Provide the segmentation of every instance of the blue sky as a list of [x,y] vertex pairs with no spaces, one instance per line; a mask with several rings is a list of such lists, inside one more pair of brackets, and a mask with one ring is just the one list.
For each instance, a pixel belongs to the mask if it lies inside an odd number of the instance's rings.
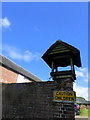
[[[81,56],[82,65],[81,69],[76,68],[75,66],[77,77],[77,79],[75,83],[75,89],[79,90],[81,89],[87,92],[88,76],[87,78],[88,60],[88,3],[86,2],[57,2],[58,3],[52,2],[25,2],[12,2],[14,3],[4,2],[6,3],[2,3],[2,18],[0,23],[1,23],[3,27],[2,32],[2,54],[8,58],[24,68],[41,79],[45,81],[49,79],[51,70],[48,66],[41,58],[41,57],[45,52],[55,41],[60,39],[61,40],[70,44],[74,46],[80,50]],[[79,91],[79,95],[83,94],[80,92]]]

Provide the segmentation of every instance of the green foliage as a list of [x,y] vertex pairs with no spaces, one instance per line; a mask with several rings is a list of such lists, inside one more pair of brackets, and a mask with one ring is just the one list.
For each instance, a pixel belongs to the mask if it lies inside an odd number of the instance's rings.
[[88,117],[88,112],[89,114],[90,110],[83,108],[81,108],[80,111],[80,113],[81,111],[80,116],[84,116]]
[[85,98],[81,97],[77,97],[75,98],[84,99],[85,101]]

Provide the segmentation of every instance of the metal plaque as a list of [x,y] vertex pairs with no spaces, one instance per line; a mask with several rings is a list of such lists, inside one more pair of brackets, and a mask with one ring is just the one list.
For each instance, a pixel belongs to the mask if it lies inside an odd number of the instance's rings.
[[54,91],[54,101],[61,102],[74,102],[74,100],[75,96],[74,91]]

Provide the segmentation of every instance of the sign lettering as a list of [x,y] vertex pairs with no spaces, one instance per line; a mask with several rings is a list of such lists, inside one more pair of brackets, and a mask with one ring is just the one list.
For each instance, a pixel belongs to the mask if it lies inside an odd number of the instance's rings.
[[70,102],[74,102],[74,92],[72,91],[54,91],[54,101],[63,102],[63,101]]

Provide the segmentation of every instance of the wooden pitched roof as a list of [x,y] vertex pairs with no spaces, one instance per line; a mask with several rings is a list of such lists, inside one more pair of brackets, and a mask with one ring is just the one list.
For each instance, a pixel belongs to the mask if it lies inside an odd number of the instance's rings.
[[[74,59],[73,60],[74,65],[78,66],[76,67],[81,67],[80,52],[78,49],[66,43],[61,41],[62,40],[59,40],[57,41],[46,51],[42,57],[45,62],[51,67],[51,62],[54,61],[57,63],[55,64],[58,66],[64,67],[70,65],[70,58]],[[57,57],[58,61],[55,61],[56,59]]]

